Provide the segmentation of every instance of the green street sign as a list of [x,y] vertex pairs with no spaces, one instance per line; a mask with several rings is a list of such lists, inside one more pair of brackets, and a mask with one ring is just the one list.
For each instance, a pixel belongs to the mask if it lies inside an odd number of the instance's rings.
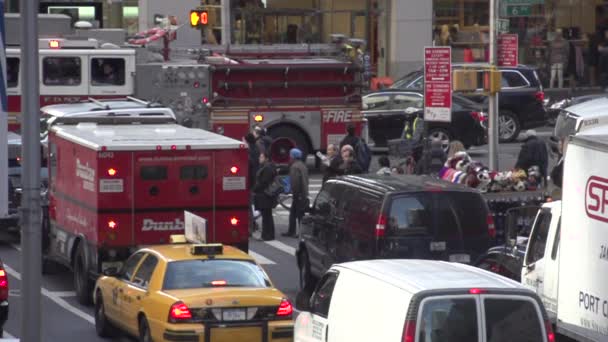
[[497,22],[497,31],[500,33],[505,33],[509,32],[509,20],[507,19],[498,19]]
[[528,5],[509,5],[507,6],[506,7],[506,16],[509,17],[521,17],[530,16],[531,14],[531,7]]

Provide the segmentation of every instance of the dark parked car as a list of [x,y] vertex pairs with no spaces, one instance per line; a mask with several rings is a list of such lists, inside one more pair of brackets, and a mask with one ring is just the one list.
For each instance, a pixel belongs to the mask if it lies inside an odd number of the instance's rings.
[[[515,140],[522,129],[529,129],[544,126],[547,121],[547,115],[544,104],[544,92],[535,68],[523,65],[515,67],[501,67],[502,77],[502,89],[499,95],[499,137],[501,142],[507,142]],[[404,90],[417,89],[424,89],[423,70],[417,70],[396,81],[390,88]],[[471,97],[476,101],[487,105],[488,97],[475,95]],[[466,64],[454,64],[453,69],[462,68]]]
[[488,223],[489,210],[480,193],[464,186],[446,182],[427,176],[396,175],[391,176],[366,175],[362,176],[346,176],[328,180],[323,186],[310,209],[301,222],[301,235],[296,254],[300,272],[301,288],[310,290],[317,280],[332,264],[355,260],[382,258],[406,258],[446,260],[471,264],[488,249],[491,238]]
[[[364,117],[368,120],[370,140],[377,149],[387,147],[388,140],[401,138],[406,121],[412,122],[417,113],[424,108],[424,92],[416,90],[407,91],[395,90],[386,90],[369,94],[363,97]],[[483,106],[460,95],[454,94],[452,102],[452,123],[434,122],[428,122],[428,136],[440,139],[446,148],[451,140],[460,140],[467,147],[486,144],[487,138],[487,131],[485,127],[487,116]]]

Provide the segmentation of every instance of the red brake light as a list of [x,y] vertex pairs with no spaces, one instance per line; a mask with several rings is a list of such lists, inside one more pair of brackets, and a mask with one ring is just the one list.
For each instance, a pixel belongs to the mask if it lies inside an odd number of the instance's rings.
[[384,215],[380,215],[377,222],[376,226],[375,233],[376,238],[383,237],[385,236],[386,220],[386,216]]
[[230,172],[233,174],[237,174],[239,170],[240,169],[236,166],[232,166],[230,169]]
[[202,103],[205,104],[209,103],[208,102],[208,98],[207,97],[203,97],[202,99]]
[[285,299],[283,299],[280,304],[277,310],[276,315],[281,317],[290,316],[293,314],[293,307],[289,300]]
[[234,217],[233,216],[230,220],[231,225],[235,226],[238,225],[239,221],[238,218]]
[[112,229],[116,229],[117,228],[117,224],[114,220],[110,220],[109,222],[108,220],[108,228]]
[[492,239],[496,238],[496,229],[494,219],[492,214],[488,214],[487,217],[488,232],[490,236]]
[[174,304],[173,304],[170,309],[169,319],[173,322],[183,320],[187,320],[192,318],[192,315],[188,307],[182,302],[178,302]]
[[115,176],[117,174],[117,170],[113,168],[109,168],[107,171],[108,175],[111,176]]
[[487,291],[483,289],[475,288],[471,288],[470,290],[469,288],[469,293],[472,294],[476,295],[483,294],[487,293]]
[[200,83],[196,81],[196,82],[193,83],[193,87],[195,88],[199,88],[200,87]]
[[211,282],[211,285],[214,286],[226,286],[227,284],[226,280],[215,280]]
[[405,342],[413,342],[415,341],[416,327],[416,321],[414,320],[406,320],[405,324],[404,324],[402,341]]
[[547,335],[547,338],[548,342],[554,342],[556,341],[554,332],[553,331],[551,323],[549,320],[545,321],[545,327]]
[[0,268],[0,301],[3,301],[8,299],[9,290],[8,287],[8,279],[5,270]]
[[470,112],[470,113],[473,118],[474,119],[479,122],[483,122],[487,120],[487,116],[482,112]]
[[535,96],[536,98],[539,102],[543,102],[545,98],[545,95],[543,91],[538,91],[540,92],[536,92]]

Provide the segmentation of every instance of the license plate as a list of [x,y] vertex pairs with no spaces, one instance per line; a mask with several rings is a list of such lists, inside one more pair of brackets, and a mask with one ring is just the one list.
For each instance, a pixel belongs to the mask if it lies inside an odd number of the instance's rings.
[[446,242],[431,242],[430,245],[430,251],[445,251],[446,249]]
[[119,270],[122,268],[123,264],[122,262],[102,262],[101,268],[102,270],[102,272],[110,268],[116,268],[114,269]]
[[470,255],[466,254],[453,254],[449,256],[450,263],[451,262],[466,263],[470,263]]
[[222,317],[224,321],[241,321],[246,320],[246,311],[243,309],[224,309],[222,313]]

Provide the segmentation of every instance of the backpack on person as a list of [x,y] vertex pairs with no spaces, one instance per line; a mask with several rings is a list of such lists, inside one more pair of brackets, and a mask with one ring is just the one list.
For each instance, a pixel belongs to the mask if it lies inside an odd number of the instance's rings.
[[371,164],[372,156],[371,151],[369,147],[363,139],[359,138],[357,142],[356,146],[354,146],[356,159],[361,167],[363,172],[367,173]]

